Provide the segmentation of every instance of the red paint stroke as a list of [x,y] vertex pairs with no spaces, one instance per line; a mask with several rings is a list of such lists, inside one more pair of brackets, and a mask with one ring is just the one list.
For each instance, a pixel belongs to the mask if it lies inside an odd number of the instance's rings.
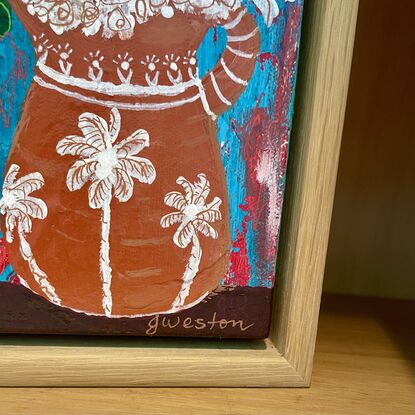
[[18,285],[22,285],[21,279],[20,278],[17,274],[13,274],[9,279],[8,282],[11,284]]
[[0,274],[3,272],[9,263],[9,258],[4,245],[3,239],[0,239]]
[[269,52],[262,52],[264,53],[260,53],[258,59],[259,59],[260,65],[261,70],[264,70],[265,64],[267,61],[271,61],[270,62],[273,67],[276,67],[278,63],[278,59],[276,55]]
[[[230,256],[230,266],[225,277],[225,285],[247,286],[248,285],[251,273],[251,268],[249,263],[246,237],[248,228],[247,224],[251,219],[248,213],[242,221],[242,231],[237,231],[237,236],[235,241],[233,241]],[[246,210],[245,206],[240,205],[241,210]]]
[[[301,7],[287,7],[288,12],[282,44],[279,56],[268,53],[260,54],[260,62],[262,66],[269,59],[274,66],[278,66],[278,88],[276,92],[274,112],[274,120],[269,116],[266,109],[258,108],[263,95],[261,95],[246,124],[240,125],[232,118],[231,127],[236,133],[240,141],[247,170],[246,181],[247,197],[244,204],[241,208],[247,213],[242,222],[242,231],[238,231],[231,256],[231,266],[225,282],[247,285],[250,277],[250,266],[248,261],[246,236],[247,232],[247,223],[252,220],[252,228],[257,236],[256,252],[252,256],[256,258],[256,265],[261,284],[272,285],[274,280],[274,267],[277,250],[280,218],[282,207],[285,175],[288,152],[288,142],[291,122],[290,115],[290,108],[295,80],[299,31],[301,19]],[[268,183],[258,182],[258,168],[261,156],[268,154],[271,163]],[[275,187],[270,193],[270,180]],[[275,207],[273,217],[269,207]]]
[[214,27],[213,42],[216,43],[217,43],[218,39],[218,31],[216,26]]
[[[0,238],[0,273],[1,275],[9,264],[9,259],[3,239]],[[20,278],[16,275],[14,271],[11,271],[5,280],[10,283],[17,284],[21,284]]]
[[[27,76],[27,64],[26,57],[23,51],[19,51],[15,45],[12,37],[9,33],[3,38],[3,42],[8,36],[10,40],[10,44],[14,51],[14,62],[12,68],[8,77],[5,82],[0,89],[0,114],[3,120],[6,129],[10,124],[11,114],[13,106],[15,95],[16,85],[19,80],[25,80]],[[5,105],[5,101],[2,97],[3,91],[9,91],[6,98],[8,102],[8,110],[6,113]]]

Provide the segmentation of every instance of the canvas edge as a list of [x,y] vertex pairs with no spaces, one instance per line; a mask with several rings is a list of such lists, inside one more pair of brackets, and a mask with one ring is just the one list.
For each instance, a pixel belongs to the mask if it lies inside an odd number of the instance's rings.
[[303,381],[303,386],[310,386],[321,295],[333,203],[352,58],[359,0],[340,1],[336,0],[319,0],[305,3],[300,54],[298,83],[287,177],[286,207],[283,212],[282,229],[273,310],[273,317],[270,336],[275,345]]
[[154,386],[267,387],[302,387],[310,384],[322,284],[336,174],[352,55],[358,0],[343,2],[335,0],[318,0],[306,5],[300,63],[301,70],[296,101],[296,112],[292,142],[298,143],[291,148],[286,199],[276,291],[270,340],[264,341],[264,350],[230,349],[224,350],[217,341],[218,348],[208,349],[168,348],[168,340],[160,340],[160,348],[118,348],[93,346],[83,347],[77,346],[25,345],[27,338],[20,336],[21,344],[0,344],[0,386]]

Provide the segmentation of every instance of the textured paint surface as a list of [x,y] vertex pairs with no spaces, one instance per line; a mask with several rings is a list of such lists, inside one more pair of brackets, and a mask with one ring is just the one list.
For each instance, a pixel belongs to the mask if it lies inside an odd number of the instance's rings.
[[[21,108],[29,86],[33,77],[33,70],[35,63],[35,55],[30,40],[29,36],[13,12],[10,13],[12,30],[0,39],[0,154],[0,174],[3,179],[5,165],[12,142],[15,129],[20,118]],[[3,241],[0,241],[1,260],[0,265],[0,281],[12,281],[16,282],[15,274],[11,266],[8,262],[8,256],[4,249]]]
[[231,213],[231,228],[233,243],[230,271],[224,282],[242,285],[272,287],[274,280],[274,270],[285,179],[285,172],[289,137],[293,108],[293,97],[299,41],[299,29],[301,21],[301,4],[279,2],[281,13],[275,20],[275,24],[268,29],[259,16],[257,21],[261,31],[261,50],[254,74],[247,88],[236,104],[219,119],[219,134],[222,156],[227,174]]
[[[235,105],[218,119],[218,138],[227,177],[230,212],[230,224],[232,243],[229,271],[223,283],[235,285],[272,287],[283,196],[286,163],[291,120],[302,5],[302,1],[290,2],[278,0],[279,14],[268,28],[264,19],[252,3],[244,2],[250,11],[255,14],[261,37],[261,49],[254,73],[246,89]],[[21,106],[33,76],[34,54],[29,37],[16,17],[12,13],[12,30],[5,38],[0,40],[0,127],[1,135],[0,172],[3,176],[5,163],[20,114]],[[219,29],[210,29],[197,53],[202,76],[214,66],[226,46],[226,31]],[[13,274],[4,251],[2,251],[0,270],[3,270],[0,280],[10,280]]]

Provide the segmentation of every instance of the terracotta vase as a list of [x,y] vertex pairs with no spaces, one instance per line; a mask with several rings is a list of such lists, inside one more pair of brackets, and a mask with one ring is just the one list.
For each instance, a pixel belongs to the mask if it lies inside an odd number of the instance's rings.
[[[227,271],[230,242],[227,186],[216,134],[216,117],[236,101],[251,76],[259,46],[259,37],[255,22],[242,6],[235,4],[196,2],[158,3],[127,1],[40,1],[26,5],[22,0],[15,0],[10,3],[31,35],[38,60],[34,80],[27,96],[8,160],[1,208],[11,264],[30,289],[54,303],[77,311],[110,317],[147,315],[180,310],[198,303],[217,286]],[[196,51],[209,28],[221,24],[228,32],[227,47],[214,69],[199,79]]]

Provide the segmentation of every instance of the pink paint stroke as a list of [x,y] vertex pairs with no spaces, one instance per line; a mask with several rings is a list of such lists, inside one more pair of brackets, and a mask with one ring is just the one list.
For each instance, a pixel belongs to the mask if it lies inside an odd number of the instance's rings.
[[[9,33],[1,40],[10,39],[10,44],[14,51],[14,60],[12,68],[8,77],[5,82],[0,89],[0,114],[6,129],[9,127],[15,94],[16,87],[18,80],[25,80],[27,76],[27,64],[26,57],[23,51],[19,51],[15,45],[12,37]],[[5,101],[1,97],[4,91],[10,91],[7,93],[8,105],[8,110],[7,113],[4,105]]]
[[289,8],[282,46],[279,57],[270,53],[262,53],[259,58],[261,66],[270,61],[272,65],[278,67],[278,88],[276,92],[274,112],[275,116],[272,120],[265,109],[259,108],[261,96],[248,121],[242,126],[238,125],[235,120],[231,120],[231,125],[241,141],[243,156],[247,166],[246,187],[248,196],[241,208],[248,213],[242,221],[242,231],[238,231],[236,239],[233,243],[230,261],[230,268],[224,283],[246,286],[251,278],[247,247],[247,223],[252,220],[252,227],[257,236],[257,244],[254,256],[257,260],[256,265],[260,279],[260,285],[272,286],[274,282],[274,270],[281,216],[291,119],[290,118],[290,107],[295,81],[298,48],[299,28],[301,20],[301,8],[298,6]]

